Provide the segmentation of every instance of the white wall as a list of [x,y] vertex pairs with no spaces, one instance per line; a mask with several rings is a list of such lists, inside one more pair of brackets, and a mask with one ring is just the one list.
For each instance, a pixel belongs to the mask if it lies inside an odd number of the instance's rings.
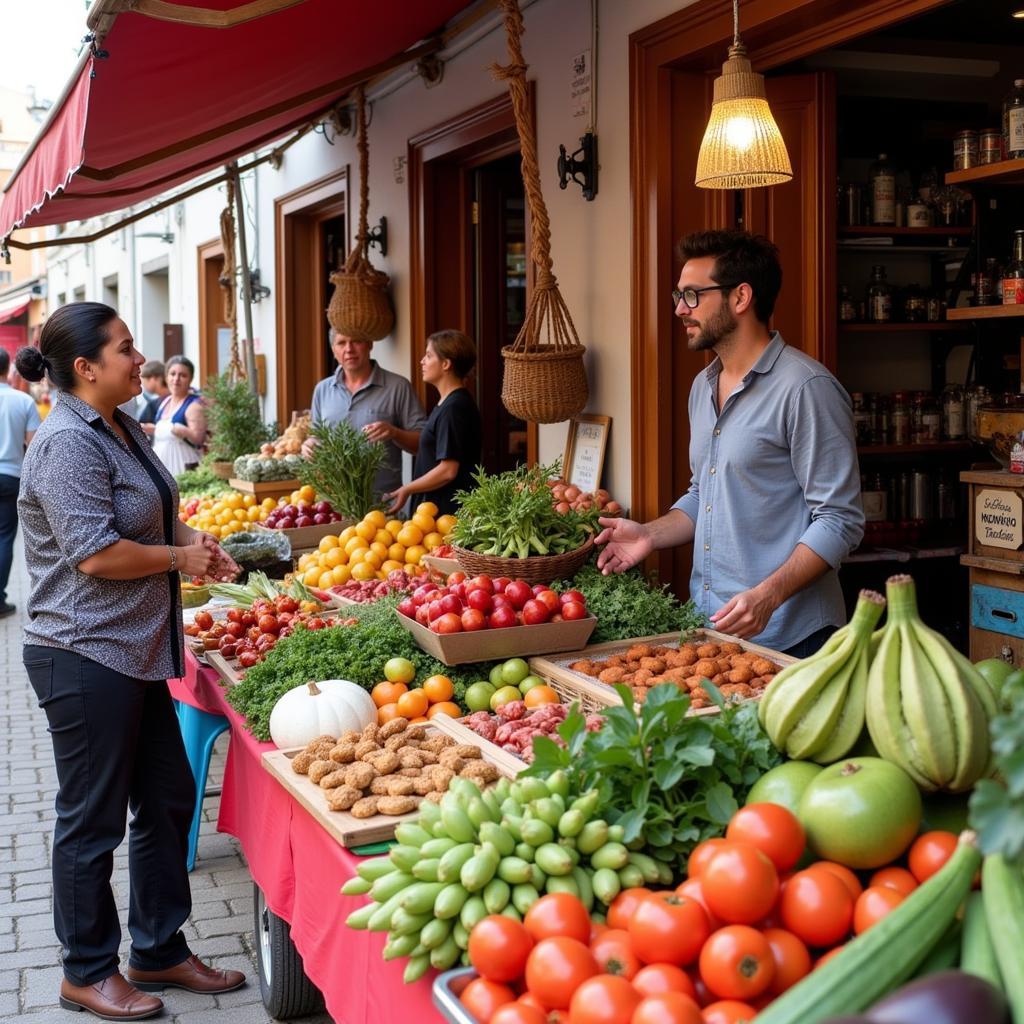
[[[544,195],[550,217],[555,274],[586,351],[591,394],[588,410],[613,416],[613,428],[606,461],[605,483],[619,500],[629,504],[631,457],[629,392],[630,356],[630,230],[628,34],[689,4],[675,0],[598,0],[597,103],[600,170],[598,197],[587,203],[574,183],[560,191],[555,170],[559,143],[574,150],[586,125],[573,118],[569,87],[572,56],[591,47],[591,0],[537,0],[524,11],[523,49],[536,90],[538,146]],[[501,22],[494,20],[494,30],[446,64],[443,82],[430,90],[417,78],[375,102],[369,131],[371,222],[387,215],[389,254],[384,261],[374,249],[372,261],[391,275],[397,318],[394,336],[377,343],[373,352],[381,365],[407,375],[410,369],[408,183],[395,181],[394,159],[407,156],[407,139],[501,93],[506,87],[492,78],[487,66],[508,60]],[[222,187],[205,191],[135,226],[137,233],[170,229],[176,236],[171,247],[155,239],[132,239],[132,227],[90,247],[99,251],[89,267],[79,253],[52,260],[51,295],[71,291],[80,279],[87,282],[87,298],[100,297],[103,276],[119,272],[121,312],[129,326],[139,326],[138,266],[169,250],[169,318],[184,325],[185,353],[196,360],[198,352],[197,246],[219,236],[219,216],[225,200]],[[278,171],[265,164],[244,180],[244,196],[258,227],[248,224],[251,262],[259,266],[264,284],[274,288],[274,199],[349,163],[356,189],[358,161],[352,137],[339,137],[331,147],[320,134],[310,134],[288,150]],[[268,416],[275,413],[275,294],[253,308],[254,334],[268,361]],[[549,461],[563,451],[566,427],[560,423],[540,428],[541,460]]]

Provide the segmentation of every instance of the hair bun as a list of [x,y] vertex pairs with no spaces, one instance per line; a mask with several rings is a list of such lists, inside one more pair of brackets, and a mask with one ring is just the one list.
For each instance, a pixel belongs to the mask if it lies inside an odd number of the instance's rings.
[[37,382],[42,380],[47,370],[47,363],[39,349],[35,347],[28,346],[20,348],[16,356],[15,363],[18,373],[25,379],[31,382]]

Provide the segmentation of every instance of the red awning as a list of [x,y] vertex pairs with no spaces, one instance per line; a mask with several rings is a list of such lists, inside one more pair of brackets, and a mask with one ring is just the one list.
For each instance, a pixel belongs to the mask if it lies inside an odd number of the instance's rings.
[[0,304],[0,324],[4,324],[17,317],[25,313],[31,303],[32,297],[20,296]]
[[[421,49],[415,45],[439,32],[468,0],[278,0],[172,0],[158,4],[138,0],[136,11],[121,0],[98,0],[91,18],[111,27],[79,65],[64,96],[5,188],[0,209],[0,240],[15,229],[84,219],[135,204],[261,147],[329,110],[360,81],[392,66],[402,53],[411,65]],[[273,12],[227,27],[179,23],[156,16],[176,9],[214,22],[220,13],[275,8]]]

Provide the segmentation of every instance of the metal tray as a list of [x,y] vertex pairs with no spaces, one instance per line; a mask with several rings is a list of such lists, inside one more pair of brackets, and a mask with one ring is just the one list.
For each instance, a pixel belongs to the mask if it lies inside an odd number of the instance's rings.
[[480,1024],[461,1003],[460,996],[470,981],[477,977],[477,971],[470,966],[446,971],[438,975],[434,980],[432,988],[432,1001],[444,1019],[452,1024]]

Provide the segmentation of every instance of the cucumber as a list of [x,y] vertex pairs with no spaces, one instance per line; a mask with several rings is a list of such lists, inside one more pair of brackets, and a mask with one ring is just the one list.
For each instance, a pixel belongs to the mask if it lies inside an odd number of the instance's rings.
[[422,858],[432,856],[423,852],[421,846],[414,846],[396,845],[389,852],[389,857],[399,870],[410,874],[412,869]]
[[982,872],[982,890],[987,923],[995,950],[1005,992],[1015,1021],[1024,1021],[1024,973],[1021,969],[1021,951],[1024,947],[1024,873],[1019,866],[1010,865],[1002,855],[990,855],[985,860]]
[[454,794],[449,793],[442,799],[441,820],[446,835],[461,843],[474,842],[476,838],[476,828],[465,810],[451,801],[446,807],[443,802],[452,796],[454,802]]
[[553,829],[558,825],[562,812],[558,805],[552,798],[549,797],[536,801],[532,806],[534,813],[538,819],[544,822]]
[[549,876],[565,876],[570,874],[574,866],[573,861],[568,851],[554,843],[549,842],[537,848],[536,855],[536,865]]
[[447,838],[433,838],[423,844],[419,849],[419,855],[423,858],[441,858],[446,853],[458,845],[454,839]]
[[474,826],[478,829],[485,823],[493,823],[490,810],[479,795],[470,799],[467,804],[467,813],[470,820]]
[[442,919],[450,919],[458,915],[469,896],[467,891],[460,883],[456,882],[447,885],[437,896],[434,903],[433,912],[436,917]]
[[399,904],[403,909],[412,914],[424,914],[432,911],[437,896],[445,887],[445,883],[439,882],[417,882],[399,893]]
[[513,904],[509,903],[500,913],[500,916],[503,916],[515,921],[522,921],[522,916]]
[[372,883],[385,875],[397,870],[397,868],[388,855],[384,855],[363,861],[357,865],[356,872],[362,878]]
[[555,836],[553,827],[546,822],[538,818],[523,820],[520,829],[523,841],[536,848],[553,841]]
[[590,874],[581,867],[575,866],[572,871],[571,876],[575,881],[578,891],[579,898],[589,913],[592,908],[594,900],[594,893]]
[[403,981],[407,984],[411,984],[420,979],[426,972],[430,965],[430,954],[424,953],[410,958],[403,974]]
[[960,969],[982,978],[1002,991],[1003,985],[999,965],[985,913],[984,900],[981,892],[972,892],[967,901],[963,924],[961,948]]
[[388,960],[409,956],[418,944],[418,934],[413,932],[408,934],[393,934],[389,939],[382,952],[383,959]]
[[618,873],[608,868],[596,870],[591,879],[593,891],[598,900],[606,905],[610,905],[619,893],[622,887]]
[[560,836],[565,837],[577,837],[582,830],[586,822],[585,818],[581,810],[571,810],[563,813],[560,817],[557,824],[557,829]]
[[510,832],[494,821],[486,821],[479,827],[479,836],[481,843],[492,843],[502,857],[511,855],[514,851],[516,843]]
[[482,895],[486,908],[490,914],[498,914],[509,902],[511,895],[511,889],[508,883],[499,878],[493,878],[483,889]]
[[511,783],[509,779],[504,777],[500,778],[491,791],[494,795],[495,799],[500,803],[509,797],[511,789]]
[[456,775],[448,786],[449,792],[453,792],[465,801],[468,808],[468,802],[474,798],[480,796],[480,791],[473,781]]
[[[422,801],[419,806],[419,815],[418,826],[424,831],[428,833],[428,837],[433,835],[434,826],[440,822],[441,818],[441,811],[439,805],[430,801]],[[399,836],[396,828],[396,836],[400,842],[404,843],[408,840]]]
[[413,822],[403,822],[395,828],[395,837],[399,844],[411,846],[420,846],[431,839],[431,834],[424,828]]
[[606,821],[599,819],[586,823],[576,838],[577,849],[583,854],[588,855],[592,854],[605,845],[609,838],[609,827]]
[[475,854],[475,846],[471,843],[463,843],[451,849],[441,857],[438,867],[438,881],[447,882],[457,881],[462,867]]
[[386,902],[393,896],[416,881],[413,875],[398,871],[396,871],[382,877],[373,883],[370,893],[371,898],[380,903]]
[[[432,919],[433,915],[429,913],[423,914],[411,914],[399,907],[392,913],[391,922],[391,931],[393,935],[401,935],[410,934],[417,938],[421,929]],[[407,955],[417,955],[413,953]]]
[[342,886],[341,891],[342,895],[350,896],[363,895],[370,891],[372,883],[358,875],[356,875],[351,878]]
[[567,893],[578,898],[580,897],[579,889],[575,880],[571,874],[561,876],[552,876],[547,879],[546,888],[546,893]]
[[465,903],[459,915],[459,920],[469,933],[481,919],[487,916],[487,912],[486,907],[481,896],[477,895],[472,895]]
[[536,902],[540,895],[536,889],[530,884],[524,883],[516,885],[512,888],[511,898],[513,906],[524,916],[534,902]]
[[636,888],[644,886],[644,880],[642,871],[635,865],[631,864],[627,864],[617,872],[621,888]]
[[645,883],[649,885],[659,882],[660,878],[660,873],[657,862],[653,858],[638,852],[630,852],[628,855],[628,863],[632,864],[639,868],[643,874]]
[[370,931],[385,931],[392,930],[392,918],[395,912],[399,907],[408,889],[402,889],[385,902],[376,904],[376,910],[370,918],[367,926]]
[[517,842],[513,851],[515,856],[531,864],[535,859],[535,848],[529,844],[524,842]]
[[610,841],[591,855],[591,864],[595,869],[606,868],[617,870],[624,868],[629,861],[629,852],[625,846],[618,842]]
[[500,806],[500,802],[493,790],[486,790],[481,793],[481,798],[487,807],[492,821],[496,822],[500,822],[502,816],[502,812]]
[[930,974],[955,968],[959,961],[962,931],[961,921],[954,920],[950,926],[932,949],[914,974],[914,978],[920,978]]
[[419,939],[421,945],[428,951],[440,946],[448,937],[453,929],[452,921],[435,918],[422,927],[420,932]]
[[412,872],[413,877],[421,881],[438,881],[438,869],[440,862],[440,858],[426,858],[421,860],[412,867]]
[[617,824],[609,826],[608,835],[608,840],[616,842],[620,842],[623,840],[625,833],[623,826]]
[[348,915],[345,922],[348,927],[358,930],[363,930],[368,928],[369,922],[374,913],[379,909],[379,905],[375,903],[369,903]]
[[563,770],[559,769],[547,776],[546,785],[549,794],[561,796],[564,800],[568,796],[570,787],[570,781],[566,773]]
[[483,889],[494,876],[498,865],[498,860],[486,852],[476,854],[464,863],[460,872],[460,882],[471,893]]
[[469,932],[457,918],[453,924],[452,935],[461,950],[468,950]]
[[516,856],[506,856],[500,861],[497,868],[497,876],[511,885],[526,883],[531,877],[531,863]]
[[[973,833],[964,832],[955,851],[946,864],[875,925],[852,940],[835,956],[785,992],[758,1014],[758,1024],[815,1024],[833,1016],[859,1013],[909,978],[950,926],[968,893],[981,860]],[[1011,955],[1019,956],[1019,945]]]

